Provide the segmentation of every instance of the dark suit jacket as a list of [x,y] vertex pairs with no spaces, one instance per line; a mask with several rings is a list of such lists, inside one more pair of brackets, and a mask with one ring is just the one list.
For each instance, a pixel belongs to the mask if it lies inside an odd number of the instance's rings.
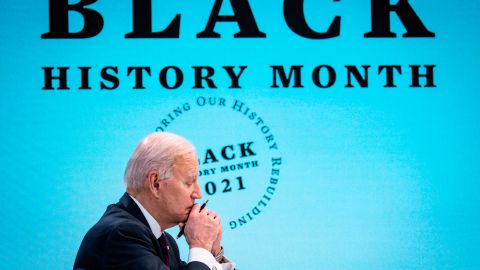
[[157,239],[156,239],[140,209],[126,192],[117,204],[113,204],[109,206],[104,214],[96,224],[88,231],[83,240],[79,249],[74,265],[73,269],[87,269],[91,270],[102,269],[135,269],[148,270],[152,269],[159,270],[165,270],[169,269],[174,270],[180,269],[197,270],[209,270],[208,266],[200,262],[192,262],[187,264],[180,260],[178,247],[173,237],[166,233],[169,245],[170,269],[164,263],[164,257]]

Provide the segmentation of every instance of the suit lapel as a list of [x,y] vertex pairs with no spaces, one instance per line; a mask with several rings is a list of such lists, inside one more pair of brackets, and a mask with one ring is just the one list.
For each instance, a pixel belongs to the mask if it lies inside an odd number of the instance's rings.
[[180,270],[184,269],[181,264],[178,252],[178,247],[176,243],[174,238],[169,234],[165,232],[166,238],[170,248],[169,250],[170,262],[170,269],[173,270]]
[[[146,227],[150,229],[149,225],[146,219],[138,206],[129,195],[126,191],[123,196],[122,196],[117,204],[117,206],[127,211],[133,216],[142,222]],[[170,270],[178,269],[178,266],[175,254],[173,253],[171,241],[174,239],[170,235],[166,234],[167,235],[166,239],[169,247],[168,253],[170,258]],[[157,254],[161,257],[163,261],[166,261],[161,251],[160,245],[155,237],[154,238],[153,231],[151,234],[153,239],[155,239],[154,243],[154,247],[157,252]]]
[[[125,192],[123,196],[122,196],[117,204],[117,206],[125,210],[140,221],[148,228],[151,233],[152,241],[154,242],[154,248],[159,256],[160,257],[161,257],[163,261],[165,261],[158,239],[156,239],[153,233],[154,232],[151,232],[150,227],[145,217],[138,206],[133,200],[128,193]],[[176,269],[176,267],[171,267],[171,269]],[[169,253],[170,254],[171,253],[171,249],[170,248]],[[167,240],[168,242],[168,237]]]
[[119,202],[117,204],[120,208],[124,209],[132,215],[139,220],[149,228],[150,228],[148,223],[146,219],[138,206],[129,195],[129,194],[125,192],[123,196],[121,197]]

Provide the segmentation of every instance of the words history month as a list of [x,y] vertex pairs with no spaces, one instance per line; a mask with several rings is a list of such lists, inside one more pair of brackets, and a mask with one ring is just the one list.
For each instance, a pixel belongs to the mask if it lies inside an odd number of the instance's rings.
[[[248,66],[239,64],[234,65],[230,63],[217,67],[198,64],[187,67],[166,64],[153,67],[146,65],[120,67],[116,65],[98,67],[87,63],[73,67],[62,65],[41,67],[44,79],[41,90],[116,90],[120,87],[134,90],[145,89],[145,80],[153,81],[156,89],[174,90],[183,87],[189,87],[193,89],[210,88],[242,88],[242,79],[248,76]],[[411,88],[436,88],[434,76],[436,65],[431,63],[414,63],[407,65],[388,63],[372,65],[367,63],[337,66],[319,62],[318,65],[305,66],[300,63],[283,64],[273,63],[267,67],[271,72],[261,86],[272,88],[328,88],[339,85],[346,88],[363,88],[370,87],[370,80],[374,76],[381,81],[384,88],[406,87]],[[81,0],[76,3],[71,3],[67,0],[49,0],[49,30],[41,35],[41,39],[83,39],[94,38],[104,30],[104,19],[100,8],[95,9],[89,6],[102,0]],[[396,16],[405,29],[404,38],[435,38],[435,33],[429,30],[408,0],[400,0],[393,4],[388,0],[370,0],[370,13],[371,29],[362,34],[364,38],[396,38],[397,34],[391,30],[391,17]],[[267,32],[257,24],[255,17],[260,15],[251,8],[248,0],[215,0],[209,15],[205,13],[206,26],[195,35],[199,39],[210,39],[221,38],[221,33],[215,31],[217,24],[232,24],[239,28],[232,38],[267,39]],[[130,5],[124,8],[131,8],[132,20],[132,30],[124,35],[124,39],[181,39],[181,26],[182,14],[162,14],[160,10],[152,10],[152,0],[132,0]],[[312,29],[310,21],[305,16],[306,11],[303,0],[286,0],[277,2],[283,5],[283,15],[285,28],[301,38],[317,40],[330,39],[340,36],[342,17],[338,15],[333,17],[330,24],[321,29]],[[160,30],[153,29],[154,16],[173,16],[169,23]],[[73,12],[84,21],[79,30],[73,32],[69,23],[69,17]],[[229,2],[233,14],[220,14],[225,2]],[[185,82],[186,72],[192,72],[192,81]],[[219,74],[228,78],[220,83],[218,78]],[[341,0],[332,0],[332,4]],[[80,81],[73,85],[71,81]]]

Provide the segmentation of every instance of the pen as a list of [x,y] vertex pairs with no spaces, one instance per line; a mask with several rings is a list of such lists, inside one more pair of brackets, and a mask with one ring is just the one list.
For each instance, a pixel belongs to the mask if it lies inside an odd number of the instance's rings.
[[[176,238],[177,239],[179,239],[184,233],[184,229],[186,225],[187,220],[188,221],[188,217],[184,225],[178,234]],[[200,212],[205,208],[208,202],[208,198],[201,206],[200,208]]]

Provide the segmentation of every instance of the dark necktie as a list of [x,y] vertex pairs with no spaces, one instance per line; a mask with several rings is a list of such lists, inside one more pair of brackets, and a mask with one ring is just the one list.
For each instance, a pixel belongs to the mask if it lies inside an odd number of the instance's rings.
[[165,235],[166,234],[162,234],[160,238],[158,239],[162,250],[163,255],[165,259],[165,261],[164,261],[167,266],[170,267],[170,262],[169,249]]

